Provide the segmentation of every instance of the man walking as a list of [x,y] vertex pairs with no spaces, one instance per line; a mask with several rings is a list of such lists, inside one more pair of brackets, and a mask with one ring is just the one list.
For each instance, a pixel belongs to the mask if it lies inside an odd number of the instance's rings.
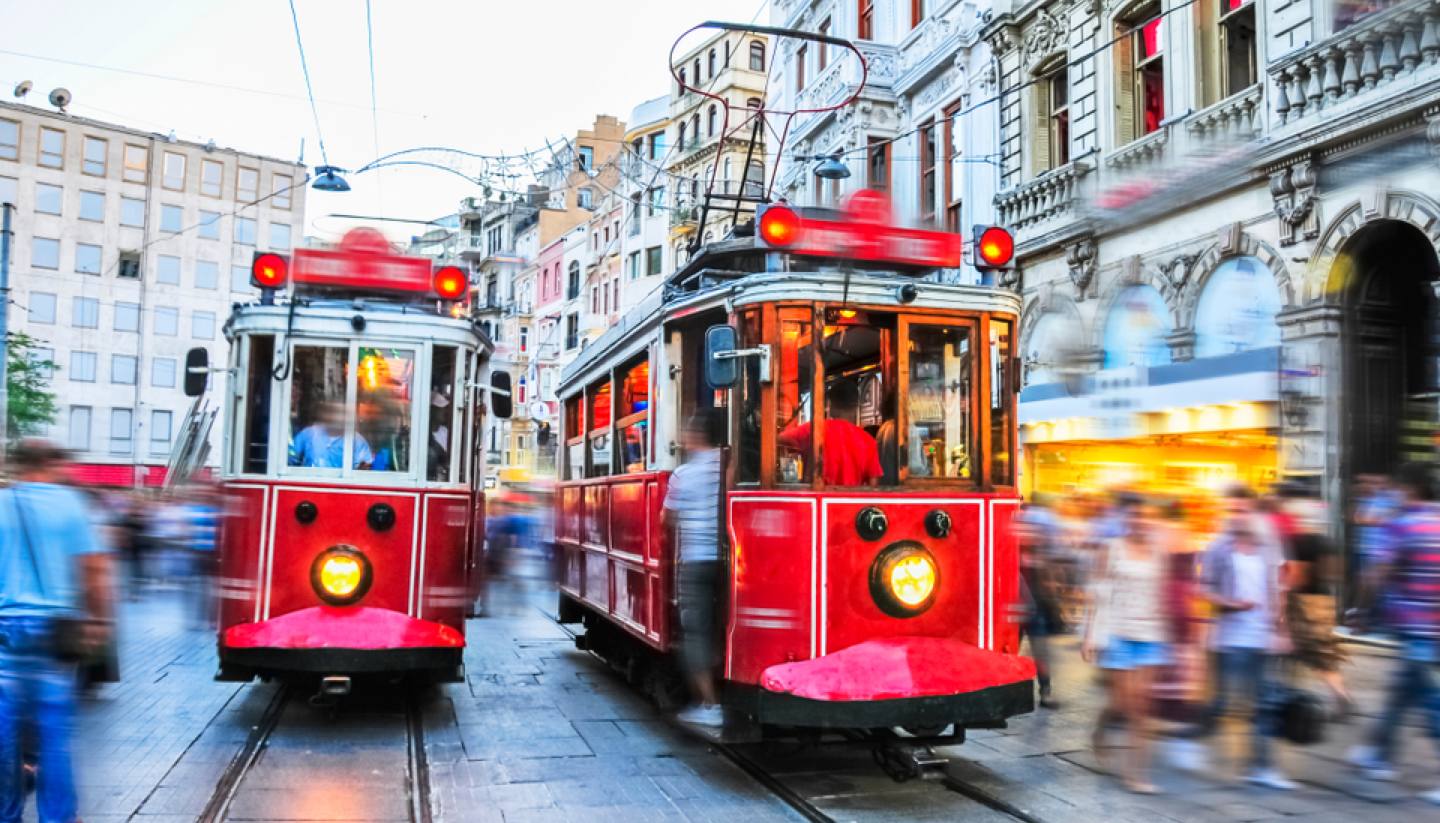
[[723,725],[723,713],[719,705],[714,680],[714,615],[719,573],[719,513],[721,478],[720,452],[716,445],[716,421],[710,413],[698,412],[686,421],[683,437],[685,462],[671,474],[664,503],[664,513],[667,523],[676,528],[679,565],[678,587],[682,641],[682,660],[698,703],[679,714],[682,721],[698,725],[717,727]]
[[38,746],[37,802],[39,823],[70,823],[77,820],[78,806],[70,760],[72,722],[75,702],[76,659],[103,647],[113,631],[110,558],[95,537],[82,496],[62,484],[65,453],[47,441],[28,439],[21,442],[10,457],[18,482],[0,493],[0,823],[20,823],[25,795],[20,744],[22,728],[29,728]]

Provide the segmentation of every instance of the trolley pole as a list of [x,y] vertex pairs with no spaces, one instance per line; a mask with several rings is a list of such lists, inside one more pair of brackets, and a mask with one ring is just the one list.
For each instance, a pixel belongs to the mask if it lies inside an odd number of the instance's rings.
[[4,201],[0,206],[0,470],[7,464],[8,446],[8,348],[9,268],[10,267],[13,205]]

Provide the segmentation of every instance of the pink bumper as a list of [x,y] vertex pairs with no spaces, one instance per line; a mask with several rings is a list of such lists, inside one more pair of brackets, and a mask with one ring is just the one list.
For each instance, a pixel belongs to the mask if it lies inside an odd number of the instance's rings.
[[1036,672],[1033,660],[1021,656],[985,650],[956,640],[930,637],[898,637],[869,640],[816,659],[771,666],[763,671],[760,686],[767,692],[818,701],[875,701],[963,695],[1034,680]]
[[293,612],[265,621],[232,626],[223,633],[221,646],[232,649],[323,649],[378,650],[416,648],[460,649],[464,646],[464,637],[453,628],[438,623],[412,618],[391,610],[363,607],[338,607],[318,606]]

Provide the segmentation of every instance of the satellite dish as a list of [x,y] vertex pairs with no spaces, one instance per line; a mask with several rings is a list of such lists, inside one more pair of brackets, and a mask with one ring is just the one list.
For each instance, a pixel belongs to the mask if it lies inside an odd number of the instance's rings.
[[62,87],[54,89],[49,96],[49,102],[58,109],[63,112],[72,100],[72,95],[70,91]]
[[33,88],[33,83],[26,79],[15,86],[13,92],[14,97],[19,98],[25,97]]

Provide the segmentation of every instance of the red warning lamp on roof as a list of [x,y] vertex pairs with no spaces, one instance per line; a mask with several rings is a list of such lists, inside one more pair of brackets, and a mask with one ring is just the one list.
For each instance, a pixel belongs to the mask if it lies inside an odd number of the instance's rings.
[[1013,263],[1014,253],[1014,242],[1013,237],[1008,230],[998,226],[977,227],[975,233],[976,238],[974,263],[977,269],[996,269],[1009,267]]
[[468,285],[468,278],[463,270],[454,266],[447,266],[439,269],[434,273],[433,284],[435,293],[441,298],[447,300],[459,300],[465,295]]
[[288,261],[284,256],[271,252],[256,253],[253,259],[251,281],[253,285],[263,289],[280,289],[286,285],[288,270]]
[[776,205],[765,209],[760,216],[759,225],[759,235],[764,242],[775,247],[787,247],[793,244],[797,238],[800,227],[800,217],[788,207]]

